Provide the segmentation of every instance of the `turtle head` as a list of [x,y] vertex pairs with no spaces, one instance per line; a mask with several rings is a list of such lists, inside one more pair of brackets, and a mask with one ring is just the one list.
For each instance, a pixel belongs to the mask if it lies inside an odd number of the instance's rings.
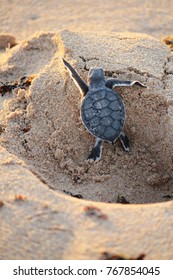
[[93,88],[98,87],[104,85],[105,85],[105,83],[104,72],[102,68],[98,68],[94,67],[96,68],[90,68],[88,75],[88,83],[90,87],[95,87]]

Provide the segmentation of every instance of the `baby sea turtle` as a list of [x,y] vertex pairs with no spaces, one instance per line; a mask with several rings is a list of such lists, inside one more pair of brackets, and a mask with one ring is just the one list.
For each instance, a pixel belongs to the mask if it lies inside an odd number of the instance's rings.
[[121,98],[116,91],[113,91],[114,88],[118,86],[130,86],[137,85],[143,87],[148,87],[137,81],[124,81],[112,78],[105,80],[104,72],[102,68],[90,68],[88,75],[88,85],[84,81],[70,64],[63,58],[62,59],[63,63],[67,68],[73,80],[78,87],[83,97],[81,108],[81,118],[84,125],[91,134],[96,137],[96,141],[94,147],[89,155],[88,159],[93,160],[100,160],[102,153],[102,142],[107,141],[113,143],[119,138],[125,151],[129,151],[129,142],[128,138],[124,132],[123,129],[125,121],[125,108],[123,102]]

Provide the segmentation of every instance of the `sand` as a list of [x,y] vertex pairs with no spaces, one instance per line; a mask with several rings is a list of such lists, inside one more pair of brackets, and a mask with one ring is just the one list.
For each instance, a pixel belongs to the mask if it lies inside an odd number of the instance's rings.
[[56,32],[61,29],[68,29],[79,32],[83,31],[104,32],[124,32],[124,31],[145,33],[158,38],[165,38],[165,36],[172,35],[173,17],[173,2],[170,0],[143,0],[142,2],[139,0],[132,0],[129,2],[125,0],[118,1],[112,0],[107,1],[97,0],[94,1],[88,0],[83,1],[79,0],[72,1],[68,0],[53,0],[49,1],[45,0],[26,0],[22,3],[18,0],[12,1],[8,4],[5,0],[1,0],[1,17],[0,33],[11,33],[16,37],[18,41],[28,38],[28,36],[32,36],[35,31]]
[[[13,96],[9,98],[10,94],[4,95],[2,99],[5,105],[1,115],[6,117],[1,125],[6,130],[1,133],[2,144],[12,153],[25,160],[32,170],[39,173],[52,189],[79,194],[85,199],[112,203],[117,202],[118,196],[124,196],[129,203],[147,203],[165,201],[165,197],[173,193],[171,176],[172,168],[171,134],[169,130],[170,114],[168,114],[170,100],[162,93],[167,91],[167,78],[173,77],[166,69],[170,63],[169,58],[171,54],[167,47],[157,40],[145,35],[129,33],[108,33],[104,34],[88,33],[78,33],[63,31],[58,34],[50,33],[43,33],[37,34],[29,40],[9,50],[6,63],[2,66],[8,69],[2,72],[3,82],[9,71],[9,66],[14,80],[18,80],[21,76],[34,74],[35,78],[28,90],[16,89]],[[129,136],[131,148],[128,154],[123,151],[119,141],[113,146],[107,143],[104,144],[102,161],[95,163],[90,163],[86,160],[95,140],[85,129],[80,118],[80,110],[81,96],[79,91],[72,82],[59,57],[66,57],[73,64],[86,81],[89,67],[102,65],[107,76],[123,79],[139,80],[147,85],[150,89],[143,89],[136,87],[125,89],[119,89],[126,106],[126,122],[125,131]],[[118,57],[113,55],[119,51]]]
[[[171,34],[171,9],[165,8],[165,1],[160,1],[159,9],[154,2],[144,1],[145,13],[138,1],[132,1],[131,7],[124,1],[117,5],[118,17],[114,8],[114,1],[102,5],[96,10],[97,1],[91,6],[87,0],[80,7],[77,0],[70,13],[69,1],[51,1],[49,6],[45,0],[39,9],[39,1],[35,5],[34,13],[28,9],[35,1],[27,1],[18,9],[15,1],[9,10],[6,3],[2,3],[3,10],[0,40],[0,80],[4,83],[15,81],[24,76],[31,77],[31,85],[8,92],[0,97],[0,108],[1,182],[0,186],[1,194],[0,214],[3,221],[1,230],[2,236],[0,243],[0,258],[25,258],[94,259],[101,258],[101,254],[112,248],[113,253],[127,254],[129,258],[136,257],[142,253],[147,254],[147,258],[171,258],[172,254],[169,250],[171,239],[171,222],[165,220],[165,213],[172,211],[171,202],[149,205],[171,200],[173,195],[173,154],[172,150],[173,122],[173,97],[172,93],[173,77],[173,59],[171,50],[160,40]],[[147,85],[147,90],[136,86],[132,88],[116,88],[122,97],[126,107],[126,121],[125,130],[130,140],[130,152],[125,154],[118,140],[114,146],[104,142],[102,161],[89,163],[87,157],[95,141],[92,135],[87,132],[80,119],[81,94],[71,80],[61,60],[62,55],[70,62],[86,81],[89,67],[100,66],[104,68],[106,77],[113,77],[123,79],[138,80]],[[97,242],[94,237],[100,229],[102,238]],[[131,241],[129,233],[136,230],[136,239]],[[10,11],[17,18],[14,25],[9,15]],[[90,234],[93,229],[93,248],[88,247],[92,240]],[[120,242],[114,243],[115,239],[121,231]],[[140,225],[139,214],[144,212],[143,221]],[[95,208],[91,212],[86,210],[91,204]],[[164,247],[163,253],[158,248],[162,242]],[[118,224],[121,230],[116,230],[115,217]],[[155,221],[160,229],[155,233]],[[153,213],[153,221],[149,222],[151,213]],[[101,220],[101,230],[96,220]],[[144,228],[151,231],[147,236]],[[86,225],[82,231],[83,219]],[[129,214],[133,222],[129,224]],[[143,245],[138,244],[142,237]],[[70,198],[75,195],[81,199]],[[42,243],[44,248],[37,249]],[[13,235],[18,237],[13,242]],[[127,237],[131,244],[127,244]],[[49,244],[56,244],[54,248]],[[148,250],[152,243],[152,250]],[[158,27],[163,24],[162,30]],[[120,203],[130,204],[125,206]],[[21,216],[24,220],[21,224]],[[167,230],[163,232],[165,225]],[[24,245],[27,239],[28,245]],[[131,204],[141,204],[136,206]]]

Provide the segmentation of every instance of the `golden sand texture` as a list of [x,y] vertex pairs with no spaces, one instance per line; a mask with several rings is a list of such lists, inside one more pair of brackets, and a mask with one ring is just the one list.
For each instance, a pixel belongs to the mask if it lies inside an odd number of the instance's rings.
[[[27,0],[22,2],[16,1],[1,1],[0,50],[0,79],[1,83],[0,108],[0,259],[102,259],[115,256],[130,259],[136,259],[142,256],[146,259],[172,259],[172,220],[173,204],[171,200],[173,196],[173,153],[172,149],[173,129],[173,56],[169,49],[158,38],[172,38],[173,14],[173,2],[166,0],[153,1],[145,0],[141,2],[137,0],[127,1],[92,1]],[[129,88],[116,88],[126,105],[126,121],[125,130],[130,140],[130,152],[125,154],[118,140],[114,146],[104,142],[102,161],[90,163],[86,160],[95,140],[84,127],[80,118],[81,95],[71,79],[61,60],[62,55],[67,59],[86,81],[89,68],[95,66],[104,67],[106,78],[111,77],[122,79],[138,80],[147,85],[148,89],[142,89],[136,86]],[[6,90],[9,85],[21,85],[20,79],[25,76],[25,87],[16,86],[14,90]],[[147,33],[155,37],[135,32]]]
[[144,253],[145,259],[173,259],[173,254],[171,249],[172,239],[172,227],[173,203],[171,202],[149,205],[151,206],[141,205],[136,206],[128,205],[99,203],[73,198],[59,194],[51,189],[29,170],[25,163],[9,153],[4,148],[0,148],[0,171],[4,176],[0,183],[1,196],[0,211],[0,219],[1,223],[0,230],[0,255],[2,260],[11,259],[85,259],[102,259],[106,255],[116,255],[127,258],[136,258]]
[[172,35],[173,17],[173,1],[169,0],[142,0],[129,0],[131,1],[123,0],[120,1],[116,0],[102,1],[104,0],[87,0],[83,1],[79,0],[53,0],[49,1],[45,0],[26,0],[22,2],[18,0],[9,1],[1,0],[0,6],[1,8],[1,13],[0,17],[1,21],[0,28],[0,33],[11,33],[16,36],[19,41],[27,38],[37,31],[56,32],[61,29],[69,29],[74,31],[115,32],[122,32],[126,31],[131,32],[139,32],[149,34],[159,38],[164,38],[165,36]]
[[[9,58],[2,67],[2,77],[6,77],[9,71],[13,70],[13,77],[17,79],[25,74],[33,74],[37,77],[32,82],[29,90],[19,89],[9,99],[9,95],[3,97],[4,105],[1,116],[4,129],[1,134],[2,144],[11,152],[26,161],[34,172],[40,174],[49,186],[56,190],[80,194],[84,199],[115,203],[119,196],[123,196],[129,203],[148,203],[165,201],[165,196],[172,196],[172,150],[171,146],[172,132],[172,98],[170,90],[170,81],[173,75],[166,71],[170,62],[171,53],[163,43],[147,35],[128,33],[112,33],[108,34],[86,33],[78,33],[63,31],[57,34],[49,33],[39,33],[9,51]],[[66,57],[79,72],[86,81],[89,68],[93,66],[102,66],[107,76],[123,79],[139,80],[147,85],[150,89],[142,89],[138,87],[117,89],[123,98],[126,108],[126,123],[125,130],[130,139],[130,153],[125,153],[117,140],[115,146],[105,143],[103,149],[103,157],[100,162],[90,164],[86,159],[95,141],[93,136],[88,133],[84,127],[80,118],[80,112],[81,96],[79,91],[71,80],[60,58],[62,56]]]

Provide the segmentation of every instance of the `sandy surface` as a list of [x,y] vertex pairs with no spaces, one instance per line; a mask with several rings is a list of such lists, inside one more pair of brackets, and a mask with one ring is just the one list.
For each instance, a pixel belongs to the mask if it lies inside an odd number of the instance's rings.
[[[1,8],[5,11],[1,14],[0,39],[0,81],[5,83],[19,80],[22,76],[33,77],[31,85],[22,89],[17,88],[0,96],[0,138],[1,150],[0,155],[1,181],[0,188],[1,194],[0,215],[4,220],[1,231],[3,237],[0,243],[0,257],[5,258],[33,258],[36,249],[42,242],[46,243],[35,258],[92,258],[99,258],[104,249],[116,248],[117,252],[129,253],[129,257],[147,252],[149,258],[171,258],[168,248],[171,244],[163,238],[170,238],[171,226],[168,221],[166,234],[159,232],[157,237],[152,229],[155,224],[153,219],[151,236],[147,237],[142,248],[136,244],[147,233],[141,232],[132,245],[137,248],[128,247],[125,241],[128,236],[128,224],[118,244],[110,245],[108,239],[113,241],[119,232],[115,230],[115,225],[109,225],[110,235],[102,228],[102,244],[95,243],[94,252],[86,246],[92,226],[97,236],[97,222],[87,223],[83,233],[84,241],[77,230],[75,218],[82,227],[82,219],[77,209],[88,205],[86,200],[104,202],[108,204],[93,204],[107,210],[110,222],[117,215],[122,218],[123,212],[127,218],[129,210],[134,223],[129,225],[131,232],[139,223],[139,233],[141,227],[149,227],[148,218],[153,209],[144,214],[143,226],[138,220],[138,210],[146,208],[121,208],[126,207],[115,203],[124,201],[133,204],[146,204],[171,200],[173,195],[173,153],[172,149],[173,125],[173,57],[168,47],[159,40],[171,34],[173,23],[172,1],[143,1],[143,7],[140,1],[131,1],[130,5],[123,1],[119,3],[112,1],[108,3],[84,1],[76,1],[72,6],[71,1],[26,1],[21,7],[18,1],[11,2],[1,1]],[[89,163],[86,159],[94,143],[94,139],[84,128],[79,116],[81,98],[80,93],[71,80],[59,57],[65,56],[86,81],[89,67],[100,66],[104,68],[106,77],[114,77],[122,79],[138,80],[146,84],[149,88],[144,90],[138,87],[117,89],[124,101],[126,108],[126,123],[125,130],[130,140],[130,152],[126,154],[117,140],[115,146],[104,143],[102,162]],[[17,249],[17,243],[11,239],[15,234],[25,242],[25,238],[29,240],[29,245],[22,251],[22,242]],[[167,213],[157,203],[159,210],[154,212],[158,225]],[[24,223],[31,220],[35,212],[45,217],[28,223],[26,229]],[[53,250],[49,245],[56,237],[59,241]],[[78,195],[84,199],[79,201],[71,198],[68,194]],[[21,225],[16,215],[23,216],[27,214],[24,222]],[[157,248],[161,243],[161,239],[165,249],[162,254]],[[42,228],[49,228],[43,235],[43,240],[39,240]],[[150,252],[146,248],[157,238]],[[96,209],[96,216],[100,219],[100,212]],[[168,203],[164,206],[169,209],[172,205]],[[67,248],[64,244],[70,242],[71,246]],[[71,239],[71,230],[76,238]],[[40,230],[34,230],[35,224]],[[55,216],[55,223],[50,220]],[[72,30],[59,31],[64,28]],[[5,251],[7,240],[9,244]],[[61,235],[52,234],[54,231]]]
[[[172,196],[172,160],[171,139],[172,135],[169,131],[170,122],[168,113],[169,99],[166,95],[172,76],[167,69],[170,63],[171,54],[168,48],[157,40],[145,35],[129,33],[107,33],[103,34],[76,33],[63,31],[58,34],[52,33],[44,33],[36,35],[28,41],[24,42],[8,51],[1,73],[3,82],[11,72],[10,78],[16,79],[33,74],[36,76],[28,90],[14,90],[14,98],[9,98],[9,94],[3,96],[0,101],[5,103],[1,114],[3,131],[1,135],[2,144],[10,151],[26,161],[32,170],[39,173],[53,189],[81,195],[85,199],[108,202],[117,202],[119,196],[123,196],[129,203],[145,203],[165,201],[165,196]],[[64,56],[74,64],[86,81],[89,67],[101,64],[108,76],[124,79],[139,80],[147,85],[150,89],[143,89],[136,87],[129,89],[119,89],[126,106],[126,122],[125,131],[129,135],[131,148],[130,153],[126,154],[118,141],[114,146],[104,143],[103,158],[99,163],[88,163],[86,159],[94,143],[94,139],[84,128],[79,115],[81,99],[80,93],[71,81],[61,61],[59,56]],[[118,57],[113,55],[119,51]]]
[[129,2],[125,0],[118,1],[116,0],[105,1],[95,0],[96,1],[88,0],[83,1],[77,0],[73,1],[67,0],[53,0],[49,1],[45,0],[24,0],[21,6],[20,0],[10,1],[1,0],[0,6],[2,11],[0,17],[1,19],[0,32],[9,32],[16,36],[18,40],[25,39],[36,31],[57,32],[57,30],[66,28],[71,30],[76,31],[114,32],[124,32],[124,31],[145,33],[160,38],[167,36],[172,34],[173,18],[173,2],[170,0],[142,0],[132,0]]

